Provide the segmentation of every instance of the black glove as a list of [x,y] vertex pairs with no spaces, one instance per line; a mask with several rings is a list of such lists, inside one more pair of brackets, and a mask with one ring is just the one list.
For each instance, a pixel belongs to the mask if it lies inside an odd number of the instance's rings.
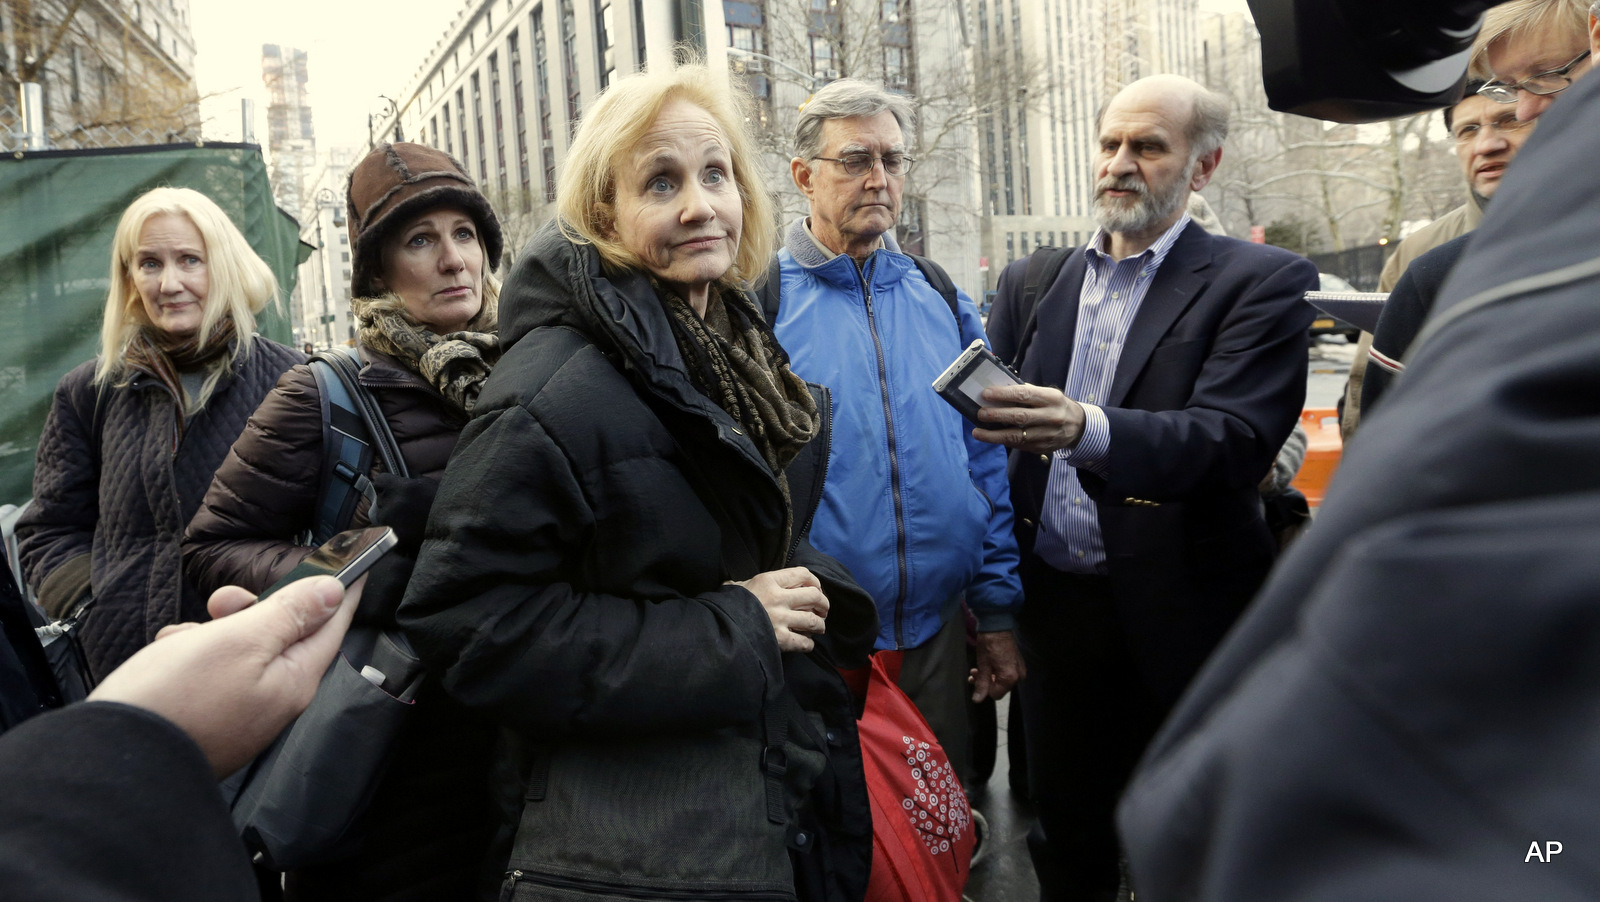
[[404,478],[383,472],[373,479],[377,498],[369,511],[369,522],[375,526],[388,526],[395,531],[398,541],[395,552],[401,552],[413,558],[418,553],[424,537],[427,518],[439,486],[439,481],[426,477]]

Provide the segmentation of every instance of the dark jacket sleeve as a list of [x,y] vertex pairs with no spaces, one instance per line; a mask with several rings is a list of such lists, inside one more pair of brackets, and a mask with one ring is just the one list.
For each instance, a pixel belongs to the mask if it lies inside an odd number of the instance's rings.
[[237,585],[258,593],[288,573],[313,549],[294,540],[313,520],[323,460],[320,398],[313,374],[303,363],[285,373],[252,416],[217,471],[202,503],[187,529],[183,545],[185,573],[205,598],[222,585]]
[[1470,237],[1462,236],[1417,257],[1399,279],[1384,306],[1373,335],[1370,356],[1361,394],[1362,418],[1368,417],[1398,375],[1375,361],[1381,357],[1391,361],[1402,361],[1427,321],[1437,297]]
[[875,603],[855,581],[846,567],[830,556],[816,550],[805,537],[801,537],[788,565],[806,567],[817,577],[829,602],[826,631],[819,643],[826,646],[835,664],[840,668],[849,669],[867,666],[879,628],[879,617]]
[[[1319,280],[1314,264],[1296,256],[1279,268],[1251,282],[1220,322],[1186,404],[1182,409],[1159,411],[1104,407],[1109,427],[1110,446],[1104,492],[1110,498],[1135,497],[1157,501],[1182,500],[1197,493],[1257,486],[1297,420],[1305,396],[1308,331],[1313,310],[1303,301],[1304,292],[1315,289]],[[1086,488],[1096,481],[1099,477],[1085,475]]]
[[995,296],[988,319],[984,326],[991,349],[1001,360],[1010,365],[1014,360],[1025,324],[1020,321],[1019,309],[1023,287],[1021,283],[1025,275],[1026,265],[1022,267],[1008,266],[1002,272],[997,283]]
[[256,881],[207,762],[194,742],[173,724],[148,711],[116,703],[88,702],[34,718],[0,737],[0,887],[11,902],[30,900],[256,900]]
[[655,731],[752,723],[760,714],[764,687],[782,666],[770,621],[756,598],[742,586],[722,585],[691,597],[636,598],[583,589],[602,576],[583,572],[584,546],[593,539],[596,519],[571,463],[551,435],[526,408],[514,407],[481,415],[463,433],[432,508],[426,537],[398,619],[451,695],[472,708],[486,711],[514,730],[543,738],[577,731]]
[[99,449],[95,447],[93,416],[95,391],[92,381],[94,363],[90,362],[73,370],[58,383],[37,448],[33,486],[34,499],[17,525],[20,564],[25,578],[48,611],[58,616],[89,589],[89,563],[99,508]]

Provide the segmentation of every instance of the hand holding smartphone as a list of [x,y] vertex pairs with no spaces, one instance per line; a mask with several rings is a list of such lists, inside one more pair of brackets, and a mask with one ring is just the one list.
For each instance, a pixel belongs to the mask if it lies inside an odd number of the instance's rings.
[[397,543],[397,536],[390,527],[370,527],[341,532],[316,549],[280,580],[257,596],[262,600],[291,583],[311,576],[328,575],[336,577],[347,589]]
[[978,420],[978,410],[983,406],[982,393],[987,387],[1020,384],[1024,381],[986,347],[982,339],[976,339],[933,383],[934,390],[971,422],[981,428],[992,428],[992,425]]

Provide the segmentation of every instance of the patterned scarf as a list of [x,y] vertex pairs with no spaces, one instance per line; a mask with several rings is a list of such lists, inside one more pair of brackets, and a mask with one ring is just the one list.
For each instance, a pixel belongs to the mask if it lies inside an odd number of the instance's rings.
[[[139,328],[124,354],[127,368],[153,377],[169,390],[175,406],[175,430],[172,446],[174,453],[180,444],[187,420],[202,409],[228,365],[236,335],[236,326],[231,316],[226,316],[213,327],[208,340],[201,341],[199,332],[187,337],[180,337],[149,327]],[[203,368],[210,369],[198,396],[190,398],[183,387],[181,373]]]
[[491,369],[501,355],[494,304],[486,296],[483,308],[464,330],[441,335],[433,332],[413,318],[404,308],[404,303],[396,294],[390,293],[379,297],[354,299],[352,306],[359,324],[358,337],[362,344],[390,356],[428,381],[448,400],[470,414]]
[[[657,284],[655,289],[665,302],[677,344],[693,384],[742,426],[776,477],[785,500],[790,500],[785,468],[820,429],[820,418],[815,402],[802,380],[791,372],[787,356],[745,293],[731,291],[726,297],[713,285],[703,320],[686,301]],[[788,547],[793,514],[785,526],[783,547]]]

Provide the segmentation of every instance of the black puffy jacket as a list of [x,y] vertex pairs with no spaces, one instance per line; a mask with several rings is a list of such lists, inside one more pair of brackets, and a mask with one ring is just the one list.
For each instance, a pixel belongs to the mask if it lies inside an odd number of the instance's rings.
[[[507,727],[506,779],[501,788],[506,842],[517,832],[516,854],[503,852],[510,898],[559,886],[598,900],[717,891],[734,898],[860,899],[870,861],[871,829],[854,721],[856,706],[835,667],[864,667],[878,626],[875,607],[839,563],[811,548],[802,531],[822,479],[815,450],[790,465],[796,498],[795,539],[783,547],[786,500],[755,447],[727,414],[695,389],[683,368],[664,307],[642,273],[605,273],[593,248],[572,245],[551,225],[535,238],[502,292],[503,357],[489,381],[445,475],[399,619],[452,695]],[[779,654],[769,618],[753,593],[729,582],[795,564],[811,568],[831,602],[826,635],[809,654]],[[782,685],[802,709],[789,719],[786,825],[773,825],[764,806],[748,804],[763,785],[764,712]]]
[[256,335],[250,352],[236,361],[230,377],[219,382],[204,409],[190,418],[176,452],[171,446],[177,415],[170,392],[155,378],[136,372],[127,384],[97,391],[93,383],[94,361],[83,363],[60,380],[38,447],[33,504],[18,524],[19,556],[29,583],[44,597],[51,594],[52,581],[89,558],[95,605],[81,631],[92,670],[102,677],[150,641],[161,627],[175,622],[206,620],[205,597],[184,577],[180,545],[186,527],[228,451],[256,407],[285,370],[304,359],[301,353]]

